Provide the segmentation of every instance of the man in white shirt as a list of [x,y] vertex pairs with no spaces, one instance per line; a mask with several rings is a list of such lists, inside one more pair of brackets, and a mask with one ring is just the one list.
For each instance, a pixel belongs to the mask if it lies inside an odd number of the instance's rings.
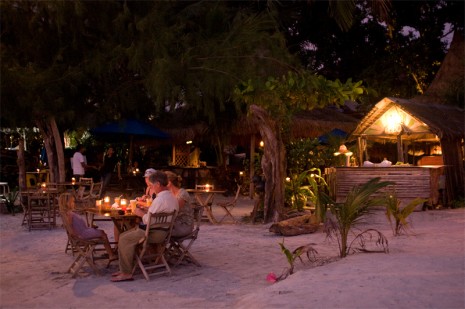
[[[141,217],[144,224],[148,223],[150,215],[149,213],[156,213],[178,211],[179,207],[178,201],[167,187],[168,183],[167,175],[161,171],[156,171],[149,175],[149,182],[153,190],[156,194],[156,198],[152,202],[151,206],[145,210],[138,207],[134,212],[137,216]],[[138,227],[120,234],[118,245],[119,267],[120,271],[112,275],[113,276],[112,281],[117,282],[122,281],[133,280],[132,273],[134,266],[134,256],[136,247],[141,239],[145,236],[145,227],[144,229]],[[167,231],[162,230],[155,230],[149,234],[152,243],[160,243],[165,239]]]
[[72,161],[73,177],[75,177],[78,181],[80,177],[84,177],[85,173],[85,169],[87,168],[86,160],[83,154],[85,154],[84,153],[86,149],[83,145],[79,144],[77,148],[77,150],[74,154],[72,158]]

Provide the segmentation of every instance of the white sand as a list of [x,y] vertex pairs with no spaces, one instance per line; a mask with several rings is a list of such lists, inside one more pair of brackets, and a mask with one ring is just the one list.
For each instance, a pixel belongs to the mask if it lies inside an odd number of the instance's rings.
[[[416,212],[411,215],[414,235],[394,237],[381,210],[370,221],[370,226],[381,230],[389,240],[390,253],[358,253],[342,260],[337,259],[338,249],[336,241],[327,241],[323,232],[285,238],[285,245],[290,249],[313,242],[318,253],[318,263],[296,262],[296,273],[282,281],[272,284],[265,280],[268,273],[273,272],[279,275],[287,265],[286,259],[281,252],[278,244],[283,238],[268,232],[268,226],[245,224],[223,224],[214,226],[206,223],[202,226],[199,237],[191,250],[203,266],[183,265],[173,269],[171,277],[163,276],[153,277],[149,283],[138,273],[134,281],[114,283],[110,281],[110,274],[118,269],[116,261],[106,270],[104,264],[99,264],[105,274],[101,277],[90,274],[74,279],[66,272],[74,257],[65,253],[66,235],[63,229],[29,231],[20,225],[22,215],[0,215],[0,308],[7,308],[202,308],[222,308],[226,307],[245,308],[465,308],[465,209]],[[252,200],[243,198],[233,213],[238,217],[251,211]],[[112,236],[112,226],[110,222],[99,224]]]

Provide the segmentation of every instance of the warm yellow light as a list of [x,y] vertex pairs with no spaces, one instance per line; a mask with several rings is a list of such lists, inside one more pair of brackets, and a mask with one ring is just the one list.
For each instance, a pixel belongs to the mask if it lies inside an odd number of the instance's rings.
[[241,170],[239,173],[240,176],[243,176],[244,174],[243,170],[242,172]]
[[385,129],[385,133],[390,134],[396,134],[401,132],[402,128],[402,124],[403,120],[401,114],[394,108],[392,108],[386,112],[381,118],[381,121]]
[[264,147],[264,141],[260,141],[259,145],[261,146],[259,147]]
[[192,144],[192,140],[188,140],[187,142],[186,140],[186,144]]
[[286,179],[286,182],[290,182],[291,180],[291,178],[290,177],[286,177],[285,181]]

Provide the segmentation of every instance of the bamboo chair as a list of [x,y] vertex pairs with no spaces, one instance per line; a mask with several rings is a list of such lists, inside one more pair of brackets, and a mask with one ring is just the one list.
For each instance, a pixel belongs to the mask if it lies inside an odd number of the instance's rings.
[[179,237],[171,237],[168,252],[171,262],[174,268],[184,261],[192,263],[200,267],[201,265],[194,257],[189,251],[191,247],[197,238],[200,229],[200,225],[202,217],[203,208],[202,206],[198,206],[194,208],[194,215],[195,223],[193,231],[189,234],[185,236]]
[[[156,213],[152,214],[147,225],[144,236],[139,243],[137,250],[139,251],[135,256],[137,263],[134,267],[133,272],[139,267],[147,281],[149,281],[151,275],[171,274],[171,270],[164,256],[166,247],[170,241],[171,233],[175,220],[176,210],[168,213]],[[162,242],[158,243],[154,243],[150,242],[150,233],[156,230],[161,230],[166,231],[166,235]],[[151,225],[156,225],[156,227],[151,227]]]
[[241,188],[240,185],[237,185],[237,190],[234,199],[233,199],[229,201],[216,203],[216,205],[222,208],[225,212],[226,213],[220,221],[219,219],[219,223],[220,223],[228,216],[232,218],[235,223],[237,223],[237,221],[234,217],[231,212],[234,208],[237,203],[238,198],[240,193]]

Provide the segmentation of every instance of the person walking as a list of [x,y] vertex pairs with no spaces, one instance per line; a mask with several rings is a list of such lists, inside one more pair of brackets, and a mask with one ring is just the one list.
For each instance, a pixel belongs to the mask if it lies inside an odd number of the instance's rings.
[[112,146],[109,146],[104,156],[103,160],[103,164],[100,170],[101,174],[102,187],[101,194],[100,198],[101,197],[105,196],[106,191],[109,184],[110,184],[113,173],[116,167],[117,167],[117,169],[118,179],[122,180],[121,179],[120,166],[119,161]]

